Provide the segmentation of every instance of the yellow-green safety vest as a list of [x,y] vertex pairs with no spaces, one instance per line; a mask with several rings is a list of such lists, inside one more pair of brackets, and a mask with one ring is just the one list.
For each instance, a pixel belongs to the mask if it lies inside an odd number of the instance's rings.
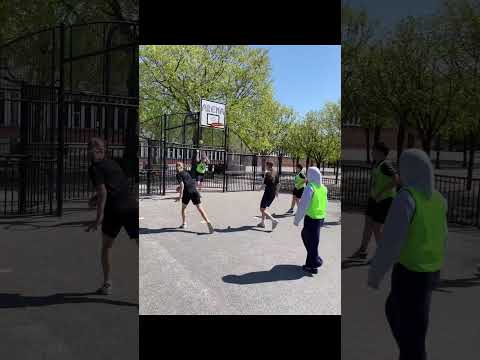
[[207,166],[205,163],[201,162],[197,164],[196,169],[197,173],[202,174],[204,174],[206,172]]
[[323,184],[319,185],[311,182],[306,186],[311,188],[313,192],[309,207],[306,212],[306,215],[313,219],[324,219],[326,215],[327,205],[327,188]]
[[415,202],[415,212],[409,228],[407,240],[401,251],[399,262],[408,269],[415,272],[434,272],[440,270],[443,264],[445,247],[446,231],[446,217],[447,211],[443,197],[438,191],[434,191],[430,200],[424,194],[412,188],[405,188],[411,195]]
[[[378,194],[388,183],[392,181],[392,177],[385,175],[381,170],[381,166],[385,161],[381,161],[372,171],[372,185],[370,195],[373,196]],[[383,194],[380,198],[376,199],[377,202],[379,202],[390,197],[395,197],[396,193],[396,188],[392,188],[392,189],[385,192]]]
[[305,178],[299,177],[301,176],[299,175],[304,173],[300,172],[294,177],[294,181],[295,187],[297,190],[304,188],[306,186],[305,182]]

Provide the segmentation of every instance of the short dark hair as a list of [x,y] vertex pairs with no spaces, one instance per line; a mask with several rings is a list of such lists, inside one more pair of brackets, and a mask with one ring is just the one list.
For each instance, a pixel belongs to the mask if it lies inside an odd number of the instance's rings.
[[301,171],[303,168],[303,166],[299,163],[297,163],[296,167],[300,169]]
[[387,156],[390,150],[385,143],[381,142],[379,142],[374,145],[374,150],[377,150],[384,153],[385,156]]

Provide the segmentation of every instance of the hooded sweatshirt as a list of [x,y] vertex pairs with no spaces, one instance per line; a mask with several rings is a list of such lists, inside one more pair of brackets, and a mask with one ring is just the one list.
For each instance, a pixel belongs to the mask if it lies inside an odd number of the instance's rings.
[[[307,186],[304,191],[300,200],[297,211],[295,215],[294,222],[295,225],[298,225],[300,221],[304,218],[306,212],[310,205],[313,194],[312,188]],[[318,185],[322,185],[322,176],[320,170],[316,167],[309,167],[307,173],[307,180]]]
[[434,171],[429,157],[424,151],[417,149],[410,149],[403,152],[400,158],[399,164],[400,176],[402,187],[393,201],[385,221],[382,238],[378,243],[377,251],[371,263],[368,278],[368,283],[373,287],[377,288],[385,275],[398,260],[402,249],[406,241],[411,221],[415,212],[415,201],[405,187],[410,187],[425,194],[429,198],[431,197],[434,189]]

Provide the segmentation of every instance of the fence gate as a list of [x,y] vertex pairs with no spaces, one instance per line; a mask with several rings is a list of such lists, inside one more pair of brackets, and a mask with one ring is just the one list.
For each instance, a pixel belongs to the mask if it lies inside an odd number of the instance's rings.
[[61,25],[16,39],[0,47],[0,215],[53,214],[62,215],[64,200],[86,200],[92,190],[88,177],[87,144],[91,137],[98,136],[106,139],[108,155],[118,161],[128,175],[132,191],[138,182],[138,24],[122,22],[98,22],[67,26]]

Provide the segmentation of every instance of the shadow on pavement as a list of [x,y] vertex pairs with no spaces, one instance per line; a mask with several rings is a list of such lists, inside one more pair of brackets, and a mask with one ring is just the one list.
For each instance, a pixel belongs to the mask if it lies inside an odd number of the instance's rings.
[[225,229],[215,229],[215,232],[224,233],[235,232],[253,230],[253,231],[266,232],[272,232],[270,231],[262,230],[258,228],[255,226],[250,225],[248,226],[244,225],[246,226],[243,226],[235,228],[230,227]]
[[447,292],[451,293],[452,291],[445,290],[445,289],[452,288],[467,288],[476,286],[480,286],[480,274],[477,274],[473,277],[468,278],[450,279],[441,279],[435,289],[435,291],[446,292]]
[[86,227],[92,223],[92,220],[87,221],[83,220],[84,221],[77,221],[60,223],[44,225],[39,224],[46,223],[50,223],[47,221],[19,221],[11,222],[7,224],[3,227],[4,230],[17,231],[21,231],[45,228],[64,227]]
[[178,196],[174,197],[169,197],[158,199],[154,199],[152,198],[153,199],[149,199],[155,201],[170,200],[174,200],[178,198]]
[[143,228],[139,228],[139,233],[142,234],[152,234],[161,233],[174,232],[178,232],[189,233],[199,235],[206,235],[209,233],[202,233],[176,228],[167,228],[155,229]]
[[339,221],[326,221],[328,222],[324,222],[323,226],[337,226],[341,224],[341,222]]
[[253,284],[270,282],[279,281],[294,280],[298,280],[304,277],[312,277],[313,275],[303,271],[302,267],[297,265],[275,265],[272,269],[268,271],[264,271],[252,272],[241,275],[227,275],[222,278],[223,281],[227,283],[243,285],[248,284]]
[[283,218],[292,217],[293,219],[294,215],[295,214],[283,214],[277,215],[279,214],[276,214],[272,215],[272,217],[277,218]]
[[[334,226],[341,225],[341,222],[339,221],[325,221],[323,225],[323,227]],[[275,214],[272,214],[272,217],[275,218],[292,218],[292,222],[293,221],[294,215],[288,214],[283,214],[279,215]],[[260,218],[262,217],[258,215],[254,217],[261,219]]]
[[341,264],[341,268],[342,270],[350,268],[357,267],[369,266],[369,262],[364,260],[359,260],[345,259],[347,260],[343,260]]
[[127,306],[138,307],[138,304],[122,301],[114,300],[110,300],[107,298],[95,298],[83,297],[90,295],[95,295],[95,292],[89,292],[85,293],[61,293],[45,296],[25,296],[18,294],[0,294],[0,308],[10,308],[29,307],[33,307],[53,305],[75,303],[98,303],[121,306]]

